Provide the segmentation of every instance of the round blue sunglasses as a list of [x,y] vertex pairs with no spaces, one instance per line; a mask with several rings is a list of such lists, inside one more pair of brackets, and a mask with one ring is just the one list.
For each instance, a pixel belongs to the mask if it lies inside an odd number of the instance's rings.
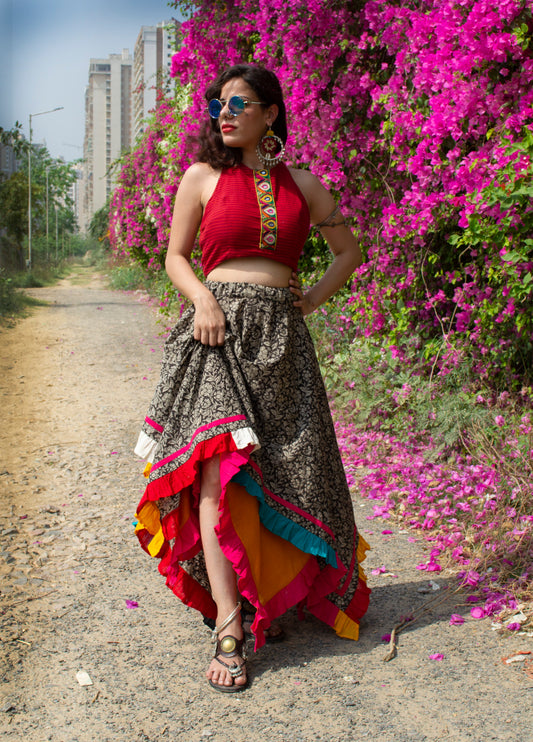
[[[264,105],[261,101],[253,101],[245,99],[239,95],[234,95],[227,102],[230,115],[235,117],[243,113],[248,105],[253,104]],[[218,119],[227,100],[211,99],[208,104],[208,111],[211,118]]]

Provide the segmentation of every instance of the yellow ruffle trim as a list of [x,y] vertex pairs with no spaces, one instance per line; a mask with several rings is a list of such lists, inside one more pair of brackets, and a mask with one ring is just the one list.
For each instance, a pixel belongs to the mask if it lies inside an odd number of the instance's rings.
[[[359,637],[359,625],[345,614],[343,611],[339,610],[333,627],[336,633],[340,637],[357,641]],[[359,579],[366,583],[366,576],[361,564],[366,559],[366,552],[370,549],[369,545],[360,534],[356,556],[357,556],[358,568]]]

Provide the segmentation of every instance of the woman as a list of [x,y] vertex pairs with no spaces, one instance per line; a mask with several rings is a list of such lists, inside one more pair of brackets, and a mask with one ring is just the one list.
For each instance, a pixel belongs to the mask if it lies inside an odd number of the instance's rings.
[[[247,687],[241,599],[249,603],[248,628],[260,648],[269,629],[279,635],[272,621],[298,603],[334,627],[339,636],[358,639],[358,621],[367,609],[369,592],[359,565],[367,546],[359,537],[327,402],[314,351],[303,318],[337,291],[361,262],[360,250],[330,194],[309,171],[285,167],[281,160],[287,135],[285,108],[279,83],[273,72],[249,65],[237,65],[223,72],[205,94],[211,119],[202,141],[200,159],[185,172],[176,196],[165,268],[175,287],[192,302],[167,340],[160,382],[135,450],[152,464],[147,489],[138,509],[137,534],[145,550],[161,559],[159,569],[175,594],[214,623],[217,648],[206,675],[213,688],[232,693]],[[303,294],[294,272],[311,224],[319,226],[335,257],[323,277]],[[190,255],[199,229],[205,284],[197,278],[190,265]]]

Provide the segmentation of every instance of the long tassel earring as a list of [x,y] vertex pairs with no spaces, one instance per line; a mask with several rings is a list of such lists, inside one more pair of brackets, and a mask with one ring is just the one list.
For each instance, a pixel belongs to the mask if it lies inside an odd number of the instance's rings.
[[285,151],[285,146],[281,138],[277,136],[271,128],[269,128],[265,135],[263,135],[256,148],[256,153],[263,166],[268,169],[274,167],[282,161]]

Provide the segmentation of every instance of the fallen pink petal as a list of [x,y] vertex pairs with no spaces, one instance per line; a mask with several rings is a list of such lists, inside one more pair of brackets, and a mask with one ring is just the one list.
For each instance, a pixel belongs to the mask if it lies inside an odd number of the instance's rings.
[[450,618],[449,624],[452,625],[463,625],[465,620],[464,617],[458,614],[452,614]]
[[[71,254],[99,277],[88,296],[76,268],[73,285],[45,288],[55,303],[27,322],[28,340],[7,353],[5,399],[10,471],[0,466],[0,481],[15,509],[1,511],[2,557],[13,551],[14,565],[1,563],[16,609],[8,633],[16,686],[26,666],[36,669],[9,697],[1,715],[22,738],[43,719],[41,736],[54,736],[40,702],[61,705],[65,683],[55,683],[65,652],[49,653],[52,641],[70,648],[84,618],[54,572],[80,565],[79,598],[109,596],[131,537],[163,560],[164,581],[190,605],[207,606],[206,583],[197,519],[198,492],[169,471],[198,461],[212,444],[233,449],[223,463],[225,473],[249,463],[242,473],[259,497],[221,496],[224,549],[238,564],[242,589],[262,605],[241,538],[252,534],[252,527],[234,530],[230,505],[257,506],[287,541],[309,541],[288,572],[284,593],[256,616],[258,629],[283,608],[311,590],[310,608],[344,635],[357,631],[347,623],[363,612],[368,595],[363,572],[369,573],[371,615],[363,631],[400,623],[399,613],[412,605],[416,631],[400,635],[398,663],[361,677],[361,690],[392,687],[409,674],[403,712],[394,714],[391,699],[379,699],[384,714],[368,714],[359,737],[415,739],[430,736],[528,740],[527,704],[533,675],[503,679],[494,669],[494,644],[507,642],[514,656],[533,631],[533,358],[531,351],[533,319],[533,183],[533,58],[531,50],[533,0],[430,0],[426,2],[240,2],[176,2],[179,28],[158,29],[156,48],[165,38],[164,75],[135,80],[135,99],[155,98],[140,122],[128,99],[124,154],[110,166],[109,201],[98,216],[98,252],[84,256],[68,201],[57,192],[71,165],[48,166],[43,123],[64,120],[38,116],[34,147],[23,140],[22,127],[1,133],[23,168],[9,184],[1,173],[0,193],[15,193],[19,223],[28,218],[31,249],[32,207],[24,209],[24,173],[33,156],[35,261],[59,262],[59,232],[48,241],[50,208],[61,216],[61,260]],[[174,202],[192,186],[188,167],[198,155],[222,121],[210,120],[203,95],[219,68],[246,60],[275,71],[285,92],[288,121],[287,165],[308,168],[325,183],[342,211],[329,225],[349,223],[364,256],[340,288],[306,317],[323,369],[339,449],[360,525],[370,544],[369,560],[361,565],[365,546],[350,522],[336,548],[328,517],[297,509],[289,494],[260,485],[261,458],[230,433],[242,423],[223,423],[227,433],[193,419],[183,458],[169,458],[159,494],[178,493],[146,508],[146,525],[134,517],[135,490],[144,490],[143,465],[129,452],[145,412],[138,376],[156,385],[160,358],[178,317],[192,317],[190,302],[164,273]],[[98,678],[96,696],[76,700],[65,721],[84,718],[84,703],[94,709],[92,731],[70,728],[72,738],[106,736],[106,722],[127,740],[139,732],[140,719],[127,721],[128,703],[118,704],[108,720],[102,658],[85,653],[80,662]],[[187,645],[167,656],[163,641],[155,665],[169,664],[188,696],[204,695],[206,654],[191,659]],[[96,155],[92,91],[92,62],[83,178],[79,184],[79,228],[90,217]],[[145,705],[152,709],[159,693],[150,668],[132,680],[128,651],[111,655],[112,684],[122,696],[133,684],[144,685]],[[318,710],[326,737],[357,721],[359,698],[335,699],[336,687]],[[159,620],[158,611],[147,611],[145,586],[157,570],[141,553],[143,575],[121,583],[142,595],[144,610],[129,619],[115,605],[133,637],[142,618],[144,637]],[[302,287],[311,291],[331,260],[327,246],[312,236],[299,264]],[[243,730],[227,731],[237,719],[202,715],[209,703],[188,709],[193,736],[241,737]],[[0,297],[3,302],[4,264],[24,267],[24,240],[6,234],[2,207]],[[146,719],[145,735],[181,737],[181,702],[177,712]],[[303,678],[303,716],[324,691],[307,662],[289,669]],[[31,617],[54,615],[54,630],[44,646],[29,624],[21,628],[28,598]],[[264,737],[321,737],[317,714],[307,714],[307,732],[290,728],[289,710],[280,709],[288,729]],[[334,675],[356,673],[351,650],[337,652]],[[90,628],[104,643],[117,629],[93,614]],[[431,643],[447,645],[451,660],[440,669],[422,661],[448,658],[426,648]],[[252,106],[230,121],[238,128],[266,110]],[[67,89],[30,110],[43,112],[67,100]],[[419,698],[417,686],[431,670],[442,677]],[[223,349],[201,348],[186,338],[190,351],[215,360]],[[276,268],[287,271],[282,219]],[[182,557],[205,576],[198,585],[179,565]],[[138,76],[124,54],[122,83]],[[190,267],[200,276],[202,251],[194,247]],[[71,495],[79,483],[88,488],[77,507]],[[381,557],[401,568],[401,578],[377,562]],[[349,263],[345,254],[332,272],[339,277]],[[256,427],[251,419],[239,433],[242,442]],[[431,617],[416,623],[434,594]],[[115,137],[115,83],[109,100]],[[32,699],[27,721],[21,712],[25,694]],[[34,45],[28,59],[40,66],[43,58]],[[1,317],[0,329],[6,352],[11,342]],[[330,606],[326,594],[334,581],[339,592]],[[448,619],[455,642],[441,641]],[[32,538],[43,539],[43,549],[26,549]],[[119,278],[114,299],[104,286]],[[293,495],[315,501],[313,488]],[[358,600],[347,606],[360,574]],[[110,563],[106,534],[118,555]],[[118,650],[134,644],[125,632]],[[276,405],[281,427],[291,423]],[[197,389],[181,389],[196,403]],[[122,449],[105,453],[114,438]],[[65,670],[80,669],[72,655]],[[121,462],[106,462],[105,455],[121,455]],[[44,27],[36,35],[55,41]],[[46,455],[50,439],[59,447]],[[122,609],[141,607],[130,599]],[[325,229],[337,241],[339,229]],[[181,506],[178,488],[187,487]]]

